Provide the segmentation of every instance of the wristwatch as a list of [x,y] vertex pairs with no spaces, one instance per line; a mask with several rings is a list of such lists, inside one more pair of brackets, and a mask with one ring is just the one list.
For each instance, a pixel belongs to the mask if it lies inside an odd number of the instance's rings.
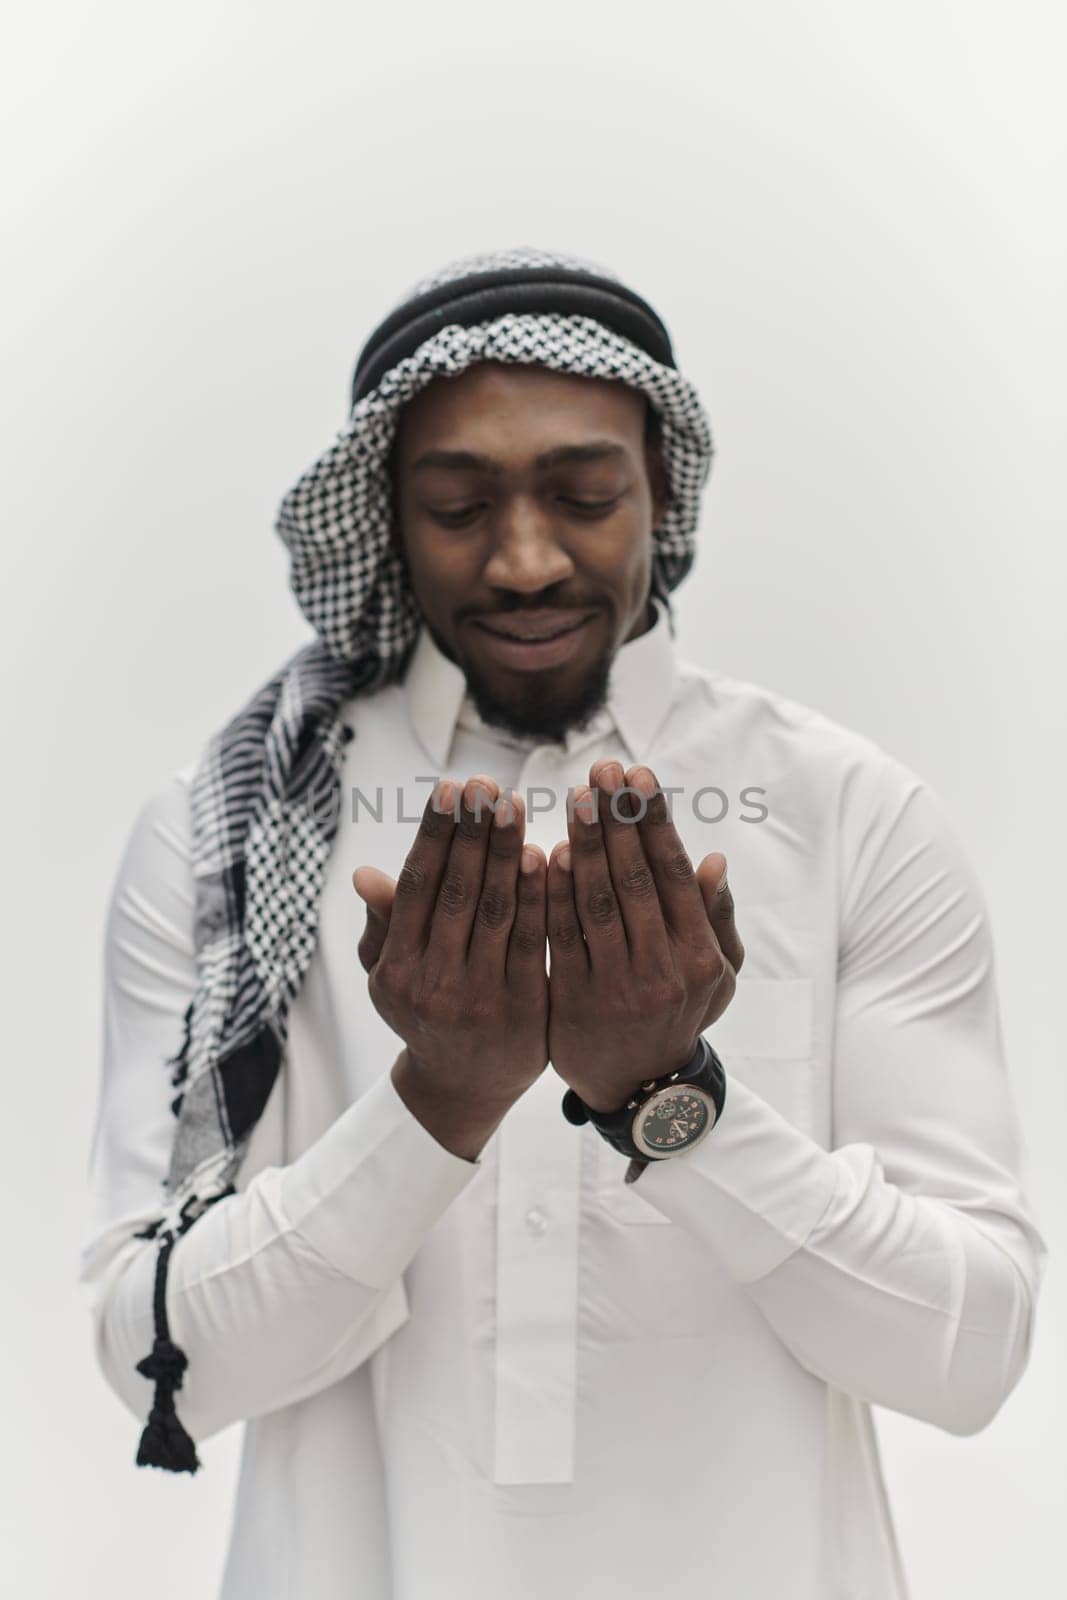
[[726,1093],[726,1076],[721,1062],[708,1041],[700,1035],[692,1059],[677,1071],[645,1080],[621,1108],[608,1112],[592,1111],[572,1088],[565,1092],[562,1102],[563,1116],[578,1126],[588,1121],[616,1150],[643,1164],[650,1160],[664,1159],[694,1148],[712,1130],[723,1111]]

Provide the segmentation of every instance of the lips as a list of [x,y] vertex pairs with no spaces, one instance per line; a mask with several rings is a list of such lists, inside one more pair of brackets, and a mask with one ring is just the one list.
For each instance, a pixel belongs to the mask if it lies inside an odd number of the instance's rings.
[[499,619],[476,619],[477,625],[485,631],[502,638],[525,643],[542,643],[560,636],[582,625],[593,613],[587,610],[551,611],[544,610],[520,613],[512,613]]
[[585,647],[589,625],[600,616],[596,610],[560,609],[556,608],[471,619],[482,639],[482,648],[499,667],[507,671],[524,673],[560,668],[577,658]]

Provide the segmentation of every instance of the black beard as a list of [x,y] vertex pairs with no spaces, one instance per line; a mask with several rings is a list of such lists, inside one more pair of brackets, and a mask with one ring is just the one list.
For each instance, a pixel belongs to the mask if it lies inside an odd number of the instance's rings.
[[569,730],[582,730],[603,706],[606,700],[612,663],[612,654],[606,651],[604,656],[596,663],[583,684],[568,697],[549,697],[542,686],[534,682],[523,685],[506,700],[500,699],[481,678],[476,668],[464,666],[468,691],[482,720],[519,738],[533,737],[561,742]]

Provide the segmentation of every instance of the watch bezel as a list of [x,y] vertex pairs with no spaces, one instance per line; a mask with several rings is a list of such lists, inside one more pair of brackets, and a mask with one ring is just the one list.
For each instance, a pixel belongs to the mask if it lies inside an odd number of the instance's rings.
[[[663,1086],[645,1098],[635,1110],[630,1129],[630,1139],[643,1157],[653,1160],[661,1160],[687,1153],[696,1148],[713,1129],[718,1119],[718,1108],[712,1095],[703,1086],[683,1080]],[[692,1140],[668,1150],[651,1145],[643,1136],[640,1125],[661,1100],[677,1096],[681,1092],[697,1095],[705,1102],[708,1112],[708,1117],[700,1133]]]

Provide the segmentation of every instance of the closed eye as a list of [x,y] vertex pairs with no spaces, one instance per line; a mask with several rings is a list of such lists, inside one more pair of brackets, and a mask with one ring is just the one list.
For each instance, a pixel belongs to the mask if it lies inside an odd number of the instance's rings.
[[607,500],[597,501],[589,501],[566,497],[561,497],[561,503],[570,507],[582,514],[591,516],[604,515],[616,506],[621,496],[617,496]]
[[457,528],[473,520],[484,507],[481,503],[448,510],[430,510],[429,514],[434,521],[446,528]]
[[[429,515],[440,525],[447,528],[459,528],[473,521],[485,508],[484,501],[450,509],[429,509]],[[579,516],[593,518],[606,515],[618,505],[621,495],[608,499],[595,501],[563,496],[558,497],[560,504],[576,512]]]

